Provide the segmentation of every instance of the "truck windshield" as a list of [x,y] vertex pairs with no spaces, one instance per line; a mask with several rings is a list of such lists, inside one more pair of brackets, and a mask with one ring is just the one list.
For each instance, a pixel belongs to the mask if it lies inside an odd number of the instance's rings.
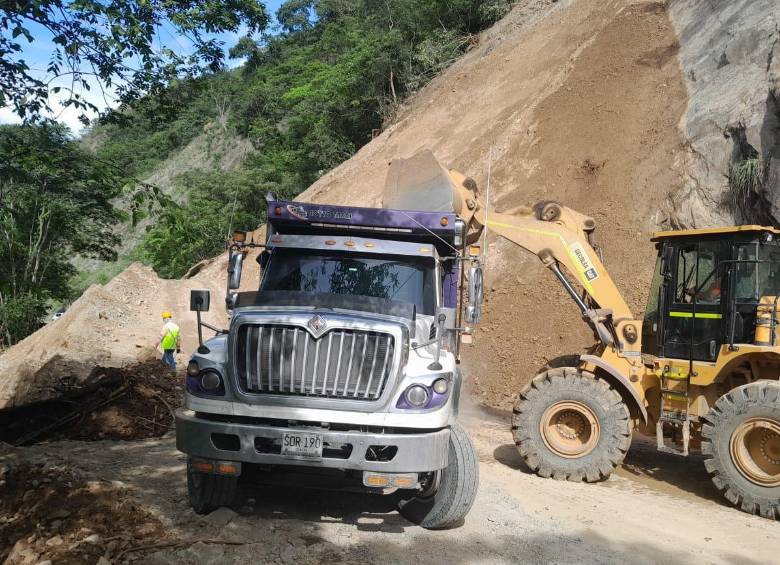
[[269,291],[293,291],[376,297],[415,304],[420,314],[433,315],[435,308],[435,292],[434,263],[432,258],[419,258],[403,256],[381,256],[362,254],[343,254],[283,249],[276,249],[266,271],[261,289]]

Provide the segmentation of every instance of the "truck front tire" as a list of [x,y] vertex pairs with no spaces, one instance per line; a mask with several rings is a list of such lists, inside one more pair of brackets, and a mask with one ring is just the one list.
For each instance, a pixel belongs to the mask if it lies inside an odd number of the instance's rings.
[[479,480],[479,460],[475,447],[465,430],[457,423],[451,427],[449,446],[449,462],[447,467],[438,472],[435,481],[437,485],[432,488],[433,492],[428,493],[424,492],[416,496],[406,497],[402,494],[398,504],[399,512],[407,519],[427,529],[446,529],[460,525],[471,508],[476,497]]
[[520,394],[513,411],[512,428],[515,443],[520,454],[530,469],[540,476],[561,480],[595,482],[607,478],[623,460],[631,442],[631,423],[629,411],[619,394],[606,381],[572,367],[552,369],[537,375]]
[[189,499],[193,511],[197,514],[207,514],[220,507],[229,506],[234,502],[237,490],[238,478],[229,476],[202,473],[194,470],[189,459],[187,465],[187,482]]

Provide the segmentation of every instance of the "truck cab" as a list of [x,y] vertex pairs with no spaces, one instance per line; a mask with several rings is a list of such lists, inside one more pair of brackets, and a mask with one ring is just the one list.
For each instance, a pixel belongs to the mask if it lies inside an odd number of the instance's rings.
[[[193,510],[203,513],[233,502],[238,481],[251,480],[267,483],[302,472],[325,474],[343,486],[396,496],[401,514],[425,527],[440,528],[460,523],[472,505],[478,483],[478,460],[470,438],[457,422],[462,376],[458,365],[459,327],[464,317],[462,273],[467,256],[464,225],[453,212],[331,206],[278,200],[269,195],[265,241],[258,244],[239,235],[230,242],[230,267],[227,299],[231,326],[201,344],[188,363],[184,409],[177,414],[177,447],[188,456],[188,487]],[[252,247],[260,248],[261,283],[256,291],[238,292],[244,259]],[[209,307],[210,297],[202,291],[193,291],[192,304],[198,315]],[[482,279],[478,266],[470,272],[475,284]],[[474,300],[468,316],[475,319]],[[471,288],[473,297],[482,289]]]

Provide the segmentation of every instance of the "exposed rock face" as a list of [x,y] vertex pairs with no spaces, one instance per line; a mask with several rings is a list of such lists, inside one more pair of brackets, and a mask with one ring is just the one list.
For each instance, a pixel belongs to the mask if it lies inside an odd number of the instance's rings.
[[[680,45],[679,58],[687,84],[689,104],[681,126],[689,141],[689,151],[685,165],[686,181],[684,187],[671,196],[667,213],[668,223],[674,227],[698,227],[736,223],[780,223],[780,2],[773,0],[671,0],[669,13],[678,33]],[[738,195],[729,181],[732,172],[747,161],[755,162],[759,178],[753,189]]]

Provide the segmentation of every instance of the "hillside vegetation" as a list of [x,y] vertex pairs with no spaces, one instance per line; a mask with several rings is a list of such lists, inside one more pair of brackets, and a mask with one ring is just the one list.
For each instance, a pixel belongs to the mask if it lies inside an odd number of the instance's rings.
[[[225,235],[235,228],[253,229],[264,221],[266,191],[291,199],[327,172],[353,155],[394,120],[405,99],[473,46],[478,33],[505,15],[512,6],[511,0],[437,0],[421,3],[410,0],[287,0],[276,14],[278,25],[258,40],[242,37],[230,51],[230,57],[243,62],[238,68],[175,79],[146,97],[130,96],[127,103],[95,124],[78,143],[60,126],[33,124],[4,126],[0,134],[0,233],[4,238],[0,261],[10,267],[0,274],[0,349],[12,345],[40,327],[47,313],[78,296],[92,283],[104,284],[138,258],[167,278],[178,278],[196,263],[221,251]],[[75,94],[72,104],[83,104]]]
[[[500,19],[511,7],[510,0],[435,0],[423,3],[407,0],[380,2],[373,0],[288,0],[277,13],[278,31],[258,42],[243,38],[231,51],[231,56],[246,60],[240,68],[173,84],[159,96],[145,98],[122,112],[117,122],[95,126],[85,140],[99,158],[118,166],[131,186],[151,175],[195,139],[223,137],[250,142],[252,149],[238,167],[218,167],[220,148],[201,154],[214,165],[205,169],[199,161],[161,187],[174,199],[156,207],[139,248],[125,251],[153,266],[162,277],[180,277],[191,265],[220,251],[225,234],[237,227],[253,228],[264,220],[263,194],[270,191],[290,199],[349,157],[393,121],[403,101],[476,43],[476,33]],[[148,210],[134,217],[138,222]]]

